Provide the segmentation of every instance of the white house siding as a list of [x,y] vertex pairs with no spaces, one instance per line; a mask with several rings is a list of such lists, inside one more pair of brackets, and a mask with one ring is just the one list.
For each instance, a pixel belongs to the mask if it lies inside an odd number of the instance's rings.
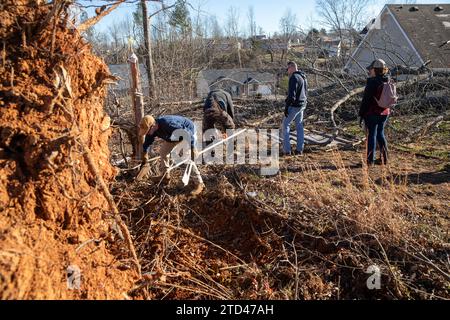
[[[376,22],[363,41],[353,54],[353,58],[350,59],[346,67],[349,73],[354,74],[367,74],[365,67],[369,65],[374,59],[382,59],[386,61],[387,65],[391,68],[398,65],[402,65],[410,67],[420,67],[422,63],[421,59],[409,42],[407,38],[398,25],[386,6],[378,19],[382,19],[380,23]],[[364,69],[359,66],[360,64]],[[382,27],[377,27],[377,25]]]
[[269,95],[273,94],[272,93],[271,87],[268,85],[259,85],[259,86],[257,90],[257,94],[260,94],[264,96]]

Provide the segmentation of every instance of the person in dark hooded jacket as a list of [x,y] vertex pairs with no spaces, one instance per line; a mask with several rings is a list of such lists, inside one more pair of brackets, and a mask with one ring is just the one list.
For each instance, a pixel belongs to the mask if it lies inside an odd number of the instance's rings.
[[303,154],[304,144],[304,132],[303,117],[304,111],[307,105],[307,94],[308,86],[306,76],[303,72],[299,71],[296,63],[291,61],[286,65],[288,66],[287,70],[289,77],[289,85],[284,114],[285,116],[282,123],[283,139],[283,155],[291,155],[290,134],[290,123],[295,120],[297,139],[297,145],[294,154],[299,155]]
[[367,164],[372,165],[376,163],[375,158],[377,143],[379,147],[381,155],[380,159],[378,163],[383,164],[387,164],[388,160],[388,146],[384,131],[387,120],[390,113],[390,109],[380,107],[377,102],[382,94],[383,84],[389,82],[388,68],[383,60],[377,59],[372,62],[367,68],[369,72],[369,77],[365,89],[359,112],[360,122],[364,121],[367,132]]
[[204,132],[210,129],[214,129],[216,125],[225,133],[227,129],[235,129],[234,116],[234,107],[231,95],[227,92],[221,89],[217,89],[210,92],[207,97],[204,104],[204,109],[203,130]]

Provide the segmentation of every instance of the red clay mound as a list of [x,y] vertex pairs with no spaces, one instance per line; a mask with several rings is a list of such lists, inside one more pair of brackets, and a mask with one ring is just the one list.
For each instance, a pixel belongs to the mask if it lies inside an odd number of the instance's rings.
[[[88,148],[105,181],[110,181],[115,173],[108,160],[109,118],[103,113],[103,101],[106,93],[105,83],[110,76],[106,64],[91,53],[91,49],[71,25],[66,8],[59,8],[55,14],[50,14],[53,8],[38,1],[7,1],[0,7],[0,38],[4,39],[0,45],[2,61],[0,65],[0,299],[17,299],[124,298],[126,291],[132,286],[133,274],[129,271],[119,271],[117,257],[108,252],[108,243],[103,240],[109,236],[109,222],[111,217],[107,203],[97,186],[95,177],[86,163],[82,145]],[[70,265],[81,269],[81,287],[76,291],[67,285],[67,269]]]

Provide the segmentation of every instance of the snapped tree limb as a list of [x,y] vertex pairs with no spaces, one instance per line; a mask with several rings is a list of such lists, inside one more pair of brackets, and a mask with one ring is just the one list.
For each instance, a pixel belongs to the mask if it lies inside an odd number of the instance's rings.
[[124,0],[120,0],[115,3],[109,8],[101,12],[98,15],[87,20],[77,27],[78,31],[81,33],[85,31],[94,25],[98,22],[105,16],[112,12],[115,9],[122,3],[126,1]]

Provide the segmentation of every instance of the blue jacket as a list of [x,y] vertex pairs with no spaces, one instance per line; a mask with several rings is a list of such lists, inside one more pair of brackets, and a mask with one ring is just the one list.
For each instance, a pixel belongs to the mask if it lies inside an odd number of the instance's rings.
[[189,119],[181,116],[173,115],[166,116],[161,116],[156,119],[156,123],[158,124],[158,128],[152,135],[148,134],[145,136],[145,140],[143,146],[143,150],[145,154],[150,148],[156,137],[158,137],[168,142],[178,142],[175,137],[172,136],[174,131],[178,129],[182,129],[187,131],[190,135],[191,139],[191,146],[193,147],[195,142],[194,138],[195,132],[195,127],[193,122]]
[[289,84],[288,95],[286,99],[286,107],[302,107],[302,108],[306,107],[307,99],[307,82],[305,74],[300,71],[295,71],[289,79]]

